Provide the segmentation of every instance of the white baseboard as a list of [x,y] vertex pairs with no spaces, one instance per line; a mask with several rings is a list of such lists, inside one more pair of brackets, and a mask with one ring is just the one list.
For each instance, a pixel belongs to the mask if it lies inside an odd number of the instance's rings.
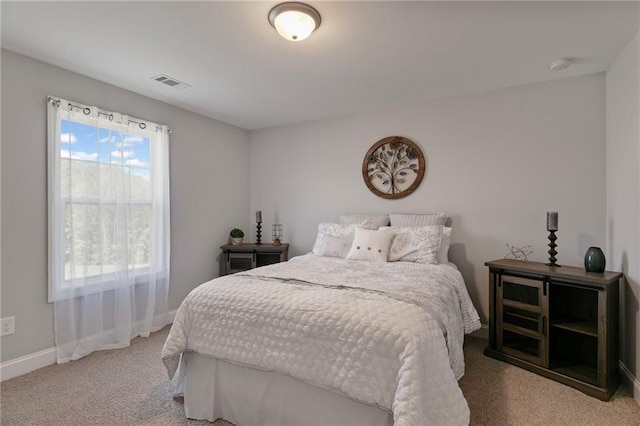
[[30,372],[40,368],[48,366],[56,363],[56,347],[46,349],[11,360],[0,364],[0,381],[4,381]]
[[[4,381],[33,371],[56,363],[57,359],[56,352],[56,348],[52,347],[8,361],[0,363],[0,381]],[[177,312],[177,309],[168,312],[168,324],[172,323]]]
[[633,375],[625,365],[619,360],[619,366],[622,378],[622,383],[624,387],[629,391],[637,403],[640,405],[640,381],[636,378]]
[[489,334],[488,325],[484,324],[482,324],[480,329],[470,334],[470,336],[487,340],[489,339]]

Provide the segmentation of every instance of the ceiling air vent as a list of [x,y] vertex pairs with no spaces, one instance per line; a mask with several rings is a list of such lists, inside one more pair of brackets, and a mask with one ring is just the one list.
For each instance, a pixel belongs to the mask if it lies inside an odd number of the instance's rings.
[[187,88],[192,87],[188,84],[171,77],[164,74],[161,74],[156,76],[151,77],[151,79],[171,87],[175,89],[183,90]]

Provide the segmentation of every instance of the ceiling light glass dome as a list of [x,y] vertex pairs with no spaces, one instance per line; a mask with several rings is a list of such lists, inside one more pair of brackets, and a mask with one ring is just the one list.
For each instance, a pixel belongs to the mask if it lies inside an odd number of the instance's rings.
[[307,38],[319,27],[321,20],[319,13],[312,7],[303,3],[293,2],[287,2],[276,5],[269,13],[268,19],[270,23],[282,37],[290,41],[301,41]]

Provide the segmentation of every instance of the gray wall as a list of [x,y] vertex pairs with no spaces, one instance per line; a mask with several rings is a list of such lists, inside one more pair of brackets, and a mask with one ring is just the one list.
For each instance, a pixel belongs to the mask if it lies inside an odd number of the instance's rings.
[[[250,165],[251,211],[261,209],[267,230],[273,222],[284,223],[284,239],[292,244],[290,254],[301,254],[311,250],[319,222],[336,221],[341,213],[428,212],[447,211],[453,219],[451,258],[461,268],[473,300],[485,324],[488,317],[488,272],[483,262],[505,256],[505,243],[533,246],[532,260],[547,261],[546,210],[559,210],[558,254],[559,264],[580,266],[589,245],[605,246],[605,83],[603,73],[396,108],[378,112],[324,120],[251,132]],[[374,142],[391,134],[409,137],[420,146],[427,157],[428,171],[420,187],[412,194],[400,200],[386,200],[373,195],[364,184],[361,174],[362,158]]]
[[[636,378],[640,378],[640,315],[639,311],[640,297],[640,98],[640,46],[639,35],[635,36],[606,73],[606,86],[607,96],[606,109],[607,145],[607,269],[624,272],[626,278],[622,281],[620,310],[621,320],[620,359]],[[640,403],[640,394],[636,394],[636,398]]]
[[[627,85],[637,81],[637,38],[607,73],[607,110],[605,115],[605,83],[601,74],[419,104],[370,113],[249,132],[2,49],[1,264],[1,316],[16,316],[16,335],[2,337],[1,362],[53,346],[53,311],[47,302],[46,129],[45,97],[50,94],[168,124],[174,131],[171,140],[172,236],[172,282],[169,307],[174,310],[193,287],[218,275],[218,246],[226,241],[229,228],[237,226],[255,233],[253,210],[263,210],[265,240],[269,240],[272,222],[284,223],[292,255],[310,251],[318,222],[336,220],[340,213],[448,211],[453,219],[453,244],[449,256],[460,266],[484,322],[488,311],[485,261],[505,255],[505,243],[534,246],[533,260],[546,260],[545,211],[560,211],[559,263],[579,266],[588,245],[595,245],[606,246],[610,269],[624,270],[629,279],[626,283],[622,359],[638,378],[638,307],[640,224],[640,160],[637,122],[629,121],[629,108],[639,108]],[[423,147],[429,166],[425,180],[415,193],[402,200],[384,200],[371,194],[362,181],[360,167],[365,152],[377,139],[394,134],[409,137]],[[607,175],[605,180],[605,116],[607,120]],[[605,181],[608,198],[605,206]]]
[[47,250],[46,95],[53,95],[169,125],[173,130],[170,147],[172,268],[169,309],[177,308],[188,292],[198,285],[218,275],[219,246],[227,242],[229,229],[236,226],[248,230],[249,184],[247,173],[249,154],[249,136],[247,131],[133,93],[107,84],[3,49],[1,87],[2,94],[1,221],[2,248],[1,253],[1,316],[16,316],[16,334],[2,337],[1,360],[5,361],[54,346],[52,304],[47,304]]

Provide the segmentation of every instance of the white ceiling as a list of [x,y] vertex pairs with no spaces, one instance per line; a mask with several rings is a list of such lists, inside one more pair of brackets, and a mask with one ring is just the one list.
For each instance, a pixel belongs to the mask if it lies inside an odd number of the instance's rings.
[[[637,2],[332,2],[308,1],[322,14],[322,26],[307,40],[297,43],[283,40],[267,22],[267,15],[274,2],[1,2],[1,43],[3,47],[112,84],[249,130],[359,112],[401,103],[421,101],[604,71],[638,30],[639,11]],[[192,85],[181,92],[149,79],[162,72]],[[576,57],[576,64],[561,72],[549,71],[548,62],[560,56]]]

